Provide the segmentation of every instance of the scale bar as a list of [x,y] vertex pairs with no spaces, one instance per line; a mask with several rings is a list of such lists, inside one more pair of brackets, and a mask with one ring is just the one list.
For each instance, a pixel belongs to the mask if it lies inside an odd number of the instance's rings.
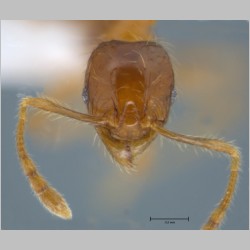
[[178,220],[184,220],[189,221],[189,216],[185,218],[154,218],[150,217],[150,221],[155,220],[166,220],[164,221],[170,220],[168,221],[173,220],[171,221]]

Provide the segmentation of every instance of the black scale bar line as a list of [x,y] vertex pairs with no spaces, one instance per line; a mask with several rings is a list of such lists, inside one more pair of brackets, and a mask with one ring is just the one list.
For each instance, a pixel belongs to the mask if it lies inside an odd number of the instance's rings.
[[183,218],[154,218],[150,217],[150,221],[155,220],[170,220],[168,221],[173,220],[173,221],[176,220],[185,220],[189,221],[189,217]]

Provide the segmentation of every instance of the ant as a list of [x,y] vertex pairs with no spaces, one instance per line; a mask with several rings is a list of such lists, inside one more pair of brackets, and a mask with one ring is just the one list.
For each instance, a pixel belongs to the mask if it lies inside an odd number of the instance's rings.
[[159,134],[171,140],[204,148],[228,154],[231,158],[231,171],[225,193],[218,205],[212,212],[206,223],[201,228],[210,230],[218,229],[221,224],[234,195],[240,168],[240,153],[236,147],[221,140],[204,138],[184,135],[171,131],[164,127],[167,122],[172,100],[175,94],[174,81],[174,74],[171,61],[165,49],[155,41],[145,40],[140,41],[110,40],[99,44],[92,53],[89,59],[85,76],[85,84],[82,95],[88,110],[88,114],[80,113],[65,107],[55,100],[44,97],[26,97],[21,100],[20,105],[16,136],[17,151],[24,173],[27,177],[32,189],[43,205],[52,213],[64,219],[72,219],[72,213],[66,201],[45,179],[38,171],[35,164],[27,152],[24,141],[25,124],[27,120],[26,113],[28,106],[48,112],[53,113],[93,125],[109,153],[116,162],[128,171],[134,170],[136,157],[144,151]]

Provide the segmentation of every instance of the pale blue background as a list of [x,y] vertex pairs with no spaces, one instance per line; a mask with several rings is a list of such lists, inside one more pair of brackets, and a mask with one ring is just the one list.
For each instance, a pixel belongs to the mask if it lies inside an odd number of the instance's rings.
[[[213,158],[207,153],[200,153],[197,157],[192,150],[181,152],[177,146],[171,143],[165,142],[163,148],[156,145],[157,150],[149,172],[139,177],[121,174],[117,168],[111,166],[109,159],[104,157],[102,150],[92,146],[93,139],[87,137],[85,141],[56,149],[40,147],[27,140],[30,153],[38,164],[40,170],[57,189],[62,192],[69,203],[73,212],[73,219],[69,221],[64,221],[48,213],[35,198],[20,168],[16,154],[14,133],[17,120],[16,116],[19,98],[16,96],[23,90],[6,87],[7,83],[2,83],[2,113],[2,211],[2,229],[174,229],[199,229],[214,206],[219,200],[225,187],[229,173],[227,158]],[[182,64],[181,50],[187,45],[207,43],[217,44],[223,42],[232,46],[242,46],[247,52],[244,58],[248,67],[248,23],[243,21],[162,21],[157,24],[156,29],[158,36],[174,45],[175,58]],[[249,195],[248,168],[248,109],[244,109],[241,118],[230,134],[226,130],[218,135],[228,140],[234,140],[241,149],[243,160],[240,180],[235,198],[224,223],[223,229],[248,229],[249,215],[248,199]],[[177,99],[173,107],[174,115],[168,127],[181,133],[196,134],[192,127],[182,129],[179,122],[186,112],[185,104]],[[162,222],[149,222],[149,216],[156,217],[190,217],[190,222],[178,222],[174,225],[167,225]],[[243,85],[245,89],[244,102],[248,108],[248,80]],[[24,94],[35,95],[37,89],[28,89]],[[94,135],[93,129],[85,127],[88,133]],[[116,185],[108,186],[109,180]],[[129,198],[135,194],[134,198]]]

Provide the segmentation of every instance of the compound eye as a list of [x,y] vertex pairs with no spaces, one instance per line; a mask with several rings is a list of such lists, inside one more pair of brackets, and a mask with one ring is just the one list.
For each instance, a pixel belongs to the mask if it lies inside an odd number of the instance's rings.
[[171,98],[171,104],[172,106],[177,96],[177,92],[175,88],[175,86],[173,90],[172,89]]
[[84,103],[87,105],[89,100],[88,91],[88,89],[86,85],[83,90],[82,96],[83,98]]

